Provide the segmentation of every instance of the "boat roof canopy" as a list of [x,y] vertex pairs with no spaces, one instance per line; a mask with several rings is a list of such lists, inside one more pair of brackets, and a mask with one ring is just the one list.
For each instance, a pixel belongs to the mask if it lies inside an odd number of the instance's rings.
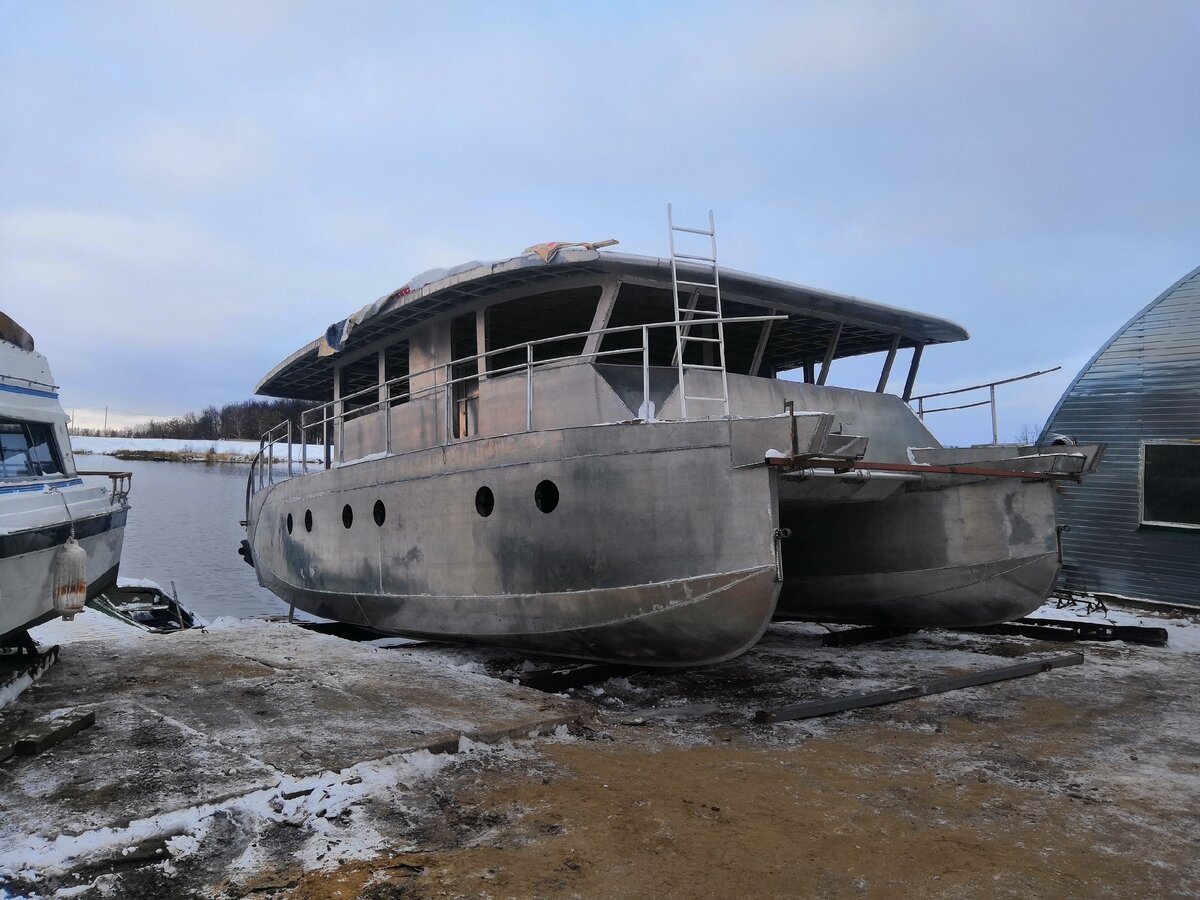
[[28,351],[33,351],[35,347],[34,340],[30,334],[10,317],[4,313],[0,311],[0,339]]
[[[449,269],[435,269],[417,276],[404,286],[329,327],[324,335],[304,346],[273,368],[257,385],[257,393],[270,396],[315,400],[331,400],[336,357],[366,348],[441,313],[503,291],[524,287],[534,294],[572,286],[570,282],[583,275],[614,276],[657,282],[669,290],[671,283],[671,260],[564,246],[545,259],[533,251],[501,262],[474,261]],[[787,314],[789,320],[775,322],[770,335],[770,356],[778,370],[794,369],[823,358],[835,328],[841,325],[835,358],[890,350],[898,335],[900,347],[967,340],[967,331],[951,321],[845,295],[721,267],[721,293],[727,319],[738,315]],[[712,271],[679,263],[680,277],[697,280]],[[734,311],[739,304],[751,305],[755,309]]]

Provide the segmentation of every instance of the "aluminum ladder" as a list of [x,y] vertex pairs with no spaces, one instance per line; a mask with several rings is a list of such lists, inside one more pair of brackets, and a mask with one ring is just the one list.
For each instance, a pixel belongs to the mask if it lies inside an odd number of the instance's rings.
[[[701,229],[681,226],[674,224],[672,206],[668,203],[667,207],[676,343],[674,363],[677,368],[681,411],[681,418],[688,418],[688,402],[722,403],[723,416],[729,417],[728,387],[724,344],[723,319],[713,210],[708,211],[708,229]],[[688,393],[686,375],[688,370],[720,372],[720,396],[703,396]],[[676,247],[676,233],[709,237],[710,254],[682,253]],[[679,261],[684,261],[697,267],[711,274],[711,281],[680,279],[679,274]],[[704,357],[704,363],[685,363],[685,350],[693,343],[713,348],[713,358]],[[692,325],[704,325],[706,319],[716,324],[716,336],[691,335]],[[691,290],[686,305],[681,305],[680,287]]]

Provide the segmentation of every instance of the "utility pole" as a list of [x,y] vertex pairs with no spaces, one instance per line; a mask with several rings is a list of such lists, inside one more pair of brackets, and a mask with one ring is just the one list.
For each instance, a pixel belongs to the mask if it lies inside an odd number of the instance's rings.
[[105,409],[104,420],[104,428],[103,430],[105,438],[108,436],[107,424],[108,414],[108,408],[106,405]]

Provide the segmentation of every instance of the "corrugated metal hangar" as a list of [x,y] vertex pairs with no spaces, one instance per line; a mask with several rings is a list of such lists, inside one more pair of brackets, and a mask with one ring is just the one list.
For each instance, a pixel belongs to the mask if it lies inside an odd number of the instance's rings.
[[1064,563],[1059,585],[1063,588],[1200,607],[1200,271],[1199,267],[1165,291],[1124,325],[1079,372],[1050,416],[1038,443],[1049,443],[1061,434],[1081,443],[1106,442],[1107,451],[1099,471],[1080,484],[1067,484],[1058,498],[1059,522],[1071,529],[1062,534]]

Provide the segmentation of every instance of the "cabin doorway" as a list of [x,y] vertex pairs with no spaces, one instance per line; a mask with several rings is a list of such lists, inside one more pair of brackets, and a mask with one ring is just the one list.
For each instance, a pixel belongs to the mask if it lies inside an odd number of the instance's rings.
[[475,312],[452,318],[450,332],[452,389],[451,432],[456,440],[474,435],[478,428],[479,382],[478,340],[477,317]]

